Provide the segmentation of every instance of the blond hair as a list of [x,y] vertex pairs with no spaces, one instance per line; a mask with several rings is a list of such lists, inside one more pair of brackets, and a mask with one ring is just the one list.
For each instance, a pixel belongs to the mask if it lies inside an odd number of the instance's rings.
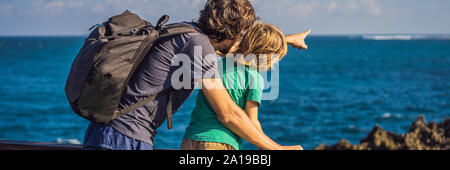
[[234,54],[242,54],[241,57],[236,57],[236,63],[241,64],[252,67],[257,69],[266,71],[270,69],[274,64],[282,59],[287,53],[288,49],[286,39],[283,32],[278,28],[272,24],[262,23],[256,23],[250,28],[244,36],[236,50]]

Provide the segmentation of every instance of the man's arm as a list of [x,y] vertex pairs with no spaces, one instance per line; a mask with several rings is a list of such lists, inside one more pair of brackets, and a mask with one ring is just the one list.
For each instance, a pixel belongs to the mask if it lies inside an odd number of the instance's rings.
[[218,119],[223,125],[236,134],[256,146],[268,150],[300,150],[303,149],[299,146],[281,146],[274,142],[257,128],[253,124],[246,113],[238,106],[232,100],[220,79],[202,79],[202,91],[208,100],[213,109],[217,115]]

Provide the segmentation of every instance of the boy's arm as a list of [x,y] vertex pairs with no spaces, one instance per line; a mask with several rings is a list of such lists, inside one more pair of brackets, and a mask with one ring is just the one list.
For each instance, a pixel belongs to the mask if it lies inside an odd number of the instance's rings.
[[289,35],[286,35],[286,39],[287,43],[300,50],[305,49],[305,50],[309,48],[308,47],[305,42],[306,37],[310,34],[311,30],[307,30],[306,32]]
[[258,118],[258,110],[259,104],[257,102],[253,101],[247,101],[246,104],[246,112],[250,119],[253,123],[258,129],[260,132],[264,133],[261,126],[259,121]]
[[264,149],[271,150],[302,150],[301,146],[281,146],[273,141],[263,133],[260,132],[253,124],[246,113],[238,106],[232,100],[220,79],[202,79],[202,91],[208,100],[211,106],[217,115],[218,119],[223,125],[236,134],[254,145]]
[[[250,119],[256,127],[261,133],[264,133],[261,125],[258,119],[258,110],[259,104],[257,102],[253,101],[247,101],[246,104],[246,111]],[[263,148],[259,148],[260,150]]]

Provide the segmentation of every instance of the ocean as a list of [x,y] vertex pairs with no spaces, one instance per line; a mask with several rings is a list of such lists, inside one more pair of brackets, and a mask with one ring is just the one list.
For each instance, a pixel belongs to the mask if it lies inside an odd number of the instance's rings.
[[[282,145],[301,145],[306,149],[312,149],[321,143],[332,144],[344,138],[357,145],[376,124],[387,130],[398,133],[407,133],[412,122],[420,115],[425,115],[426,120],[441,121],[450,116],[450,39],[398,36],[311,36],[307,41],[310,49],[306,51],[299,51],[290,47],[288,55],[280,62],[280,93],[278,99],[271,101],[263,101],[259,113],[262,126],[267,135]],[[78,116],[71,110],[64,93],[64,85],[72,62],[83,42],[83,37],[0,37],[0,116],[0,139],[30,141],[69,143],[81,143],[86,129],[88,125],[88,121]],[[155,148],[178,149],[185,129],[189,122],[189,115],[194,106],[196,95],[193,95],[174,116],[174,128],[168,131],[164,123],[159,129],[155,142]],[[244,142],[244,149],[257,149],[251,144]]]

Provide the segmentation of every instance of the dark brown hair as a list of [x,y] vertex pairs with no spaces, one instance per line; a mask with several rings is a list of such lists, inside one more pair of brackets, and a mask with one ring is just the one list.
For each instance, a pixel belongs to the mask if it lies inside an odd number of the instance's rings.
[[255,11],[251,3],[247,0],[207,0],[205,7],[200,13],[200,17],[196,25],[200,27],[208,36],[218,42],[222,41],[226,39],[232,39],[239,38],[257,19]]

